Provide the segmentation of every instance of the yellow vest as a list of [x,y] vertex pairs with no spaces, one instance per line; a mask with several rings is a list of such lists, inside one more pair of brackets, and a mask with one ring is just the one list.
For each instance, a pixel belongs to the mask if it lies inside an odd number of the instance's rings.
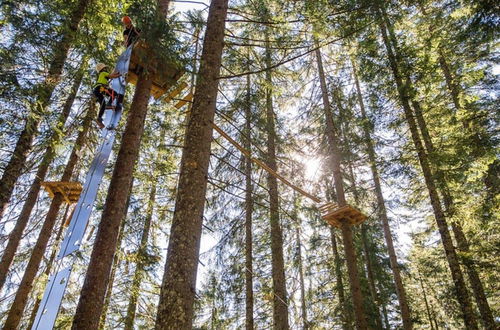
[[96,87],[102,85],[107,85],[108,83],[108,79],[109,73],[105,71],[100,71],[102,72],[99,72],[97,81],[94,87]]

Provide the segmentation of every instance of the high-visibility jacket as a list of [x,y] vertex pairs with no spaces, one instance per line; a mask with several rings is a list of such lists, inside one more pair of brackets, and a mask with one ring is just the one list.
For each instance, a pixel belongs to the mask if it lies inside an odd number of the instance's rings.
[[108,79],[109,81],[108,75],[109,77],[109,72],[107,72],[103,70],[99,72],[97,81],[94,87],[101,86],[107,86],[108,84]]

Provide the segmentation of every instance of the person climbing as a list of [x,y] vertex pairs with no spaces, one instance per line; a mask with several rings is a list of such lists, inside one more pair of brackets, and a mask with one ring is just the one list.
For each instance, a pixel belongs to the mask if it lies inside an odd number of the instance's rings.
[[133,24],[131,18],[128,16],[124,16],[122,19],[122,23],[125,29],[123,32],[124,42],[123,41],[124,46],[128,48],[131,45],[139,38],[141,30],[136,28]]
[[[104,112],[106,108],[112,108],[111,103],[115,97],[117,99],[117,105],[121,103],[123,99],[123,95],[114,94],[116,93],[112,89],[108,87],[108,82],[109,80],[120,76],[120,73],[115,71],[110,74],[107,66],[103,63],[98,63],[95,68],[98,74],[97,82],[94,86],[93,90],[93,94],[96,98],[100,106],[97,122],[100,129],[104,128],[103,117]],[[107,105],[106,106],[105,97],[106,93],[111,96]]]

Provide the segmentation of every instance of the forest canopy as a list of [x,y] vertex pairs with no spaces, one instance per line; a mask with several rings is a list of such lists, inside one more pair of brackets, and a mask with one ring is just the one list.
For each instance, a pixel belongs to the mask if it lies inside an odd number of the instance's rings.
[[0,14],[0,323],[4,329],[343,329],[497,329],[500,324],[500,169],[499,55],[500,7],[496,1],[398,1],[152,0],[62,0],[1,1]]

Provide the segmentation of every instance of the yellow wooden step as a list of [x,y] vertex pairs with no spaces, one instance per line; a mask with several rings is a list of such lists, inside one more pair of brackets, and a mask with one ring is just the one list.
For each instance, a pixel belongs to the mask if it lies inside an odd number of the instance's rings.
[[78,182],[71,182],[51,181],[46,182],[42,182],[41,184],[49,194],[52,199],[58,192],[62,195],[66,203],[71,204],[77,202],[81,193],[83,186]]

